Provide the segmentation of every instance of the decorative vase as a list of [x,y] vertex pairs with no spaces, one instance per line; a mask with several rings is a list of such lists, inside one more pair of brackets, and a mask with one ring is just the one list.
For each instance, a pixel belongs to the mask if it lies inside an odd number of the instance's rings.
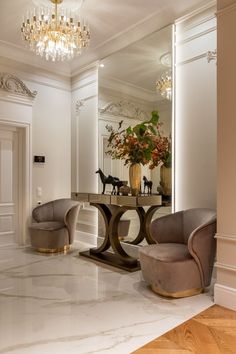
[[128,195],[130,192],[130,187],[128,185],[128,181],[123,181],[123,187],[122,185],[119,189],[119,192],[124,196],[128,196]]
[[171,171],[171,167],[165,167],[163,164],[160,169],[160,184],[162,188],[162,192],[164,196],[171,196],[171,189],[172,185],[171,176],[172,175]]
[[130,183],[131,193],[133,196],[137,196],[140,192],[141,186],[141,168],[140,164],[136,163],[135,164],[131,164],[129,168],[129,179]]

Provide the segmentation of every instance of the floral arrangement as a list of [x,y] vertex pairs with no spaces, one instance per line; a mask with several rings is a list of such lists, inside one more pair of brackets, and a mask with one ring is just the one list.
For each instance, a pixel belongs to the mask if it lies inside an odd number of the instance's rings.
[[123,121],[120,122],[117,131],[111,125],[106,125],[106,129],[110,134],[108,140],[108,149],[106,153],[114,159],[120,159],[125,160],[125,165],[139,163],[137,164],[149,165],[150,170],[162,163],[167,167],[170,167],[171,163],[171,143],[170,138],[163,136],[160,129],[162,124],[159,121],[159,115],[157,111],[153,111],[151,119],[140,123],[133,127],[129,126],[126,130],[122,128]]

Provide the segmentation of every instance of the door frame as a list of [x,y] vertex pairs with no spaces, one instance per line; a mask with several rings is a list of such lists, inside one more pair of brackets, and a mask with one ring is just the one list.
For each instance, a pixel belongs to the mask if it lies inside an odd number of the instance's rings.
[[0,119],[0,125],[4,126],[8,126],[12,127],[17,128],[19,140],[18,167],[18,205],[17,207],[18,211],[17,226],[16,241],[18,245],[25,245],[29,243],[28,227],[31,217],[32,195],[32,166],[31,162],[32,158],[32,148],[31,150],[32,142],[32,129],[30,123],[24,123],[13,121]]

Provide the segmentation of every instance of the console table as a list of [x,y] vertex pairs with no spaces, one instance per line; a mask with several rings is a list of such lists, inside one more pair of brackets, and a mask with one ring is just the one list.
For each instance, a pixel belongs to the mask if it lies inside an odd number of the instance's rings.
[[[139,232],[133,241],[126,243],[137,245],[145,239],[148,244],[155,243],[150,234],[149,227],[152,217],[156,210],[162,206],[162,201],[161,196],[156,195],[125,196],[104,194],[82,193],[73,192],[72,195],[72,199],[81,202],[88,202],[100,211],[105,223],[105,234],[103,243],[98,247],[89,249],[88,251],[80,252],[80,255],[132,272],[140,269],[139,261],[135,258],[128,255],[122,247],[118,233],[118,226],[121,216],[128,210],[134,210],[137,212],[140,222],[140,227]],[[106,251],[111,247],[114,253]],[[149,208],[145,211],[143,206],[148,206]],[[112,205],[112,209],[108,207]]]

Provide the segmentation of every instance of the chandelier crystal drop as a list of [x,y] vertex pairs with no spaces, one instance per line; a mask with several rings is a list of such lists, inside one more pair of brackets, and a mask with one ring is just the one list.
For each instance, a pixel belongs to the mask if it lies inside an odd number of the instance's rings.
[[21,26],[22,39],[27,43],[30,49],[36,53],[36,54],[46,58],[46,60],[59,61],[70,60],[76,55],[80,54],[82,50],[88,46],[90,41],[90,31],[87,25],[77,17],[73,18],[69,10],[58,10],[58,4],[61,4],[63,0],[49,0],[55,5],[55,9],[46,8],[34,9],[34,12],[28,13]]
[[163,98],[170,100],[172,99],[172,80],[171,71],[169,71],[162,74],[159,80],[156,81],[156,86],[157,92],[158,90]]

